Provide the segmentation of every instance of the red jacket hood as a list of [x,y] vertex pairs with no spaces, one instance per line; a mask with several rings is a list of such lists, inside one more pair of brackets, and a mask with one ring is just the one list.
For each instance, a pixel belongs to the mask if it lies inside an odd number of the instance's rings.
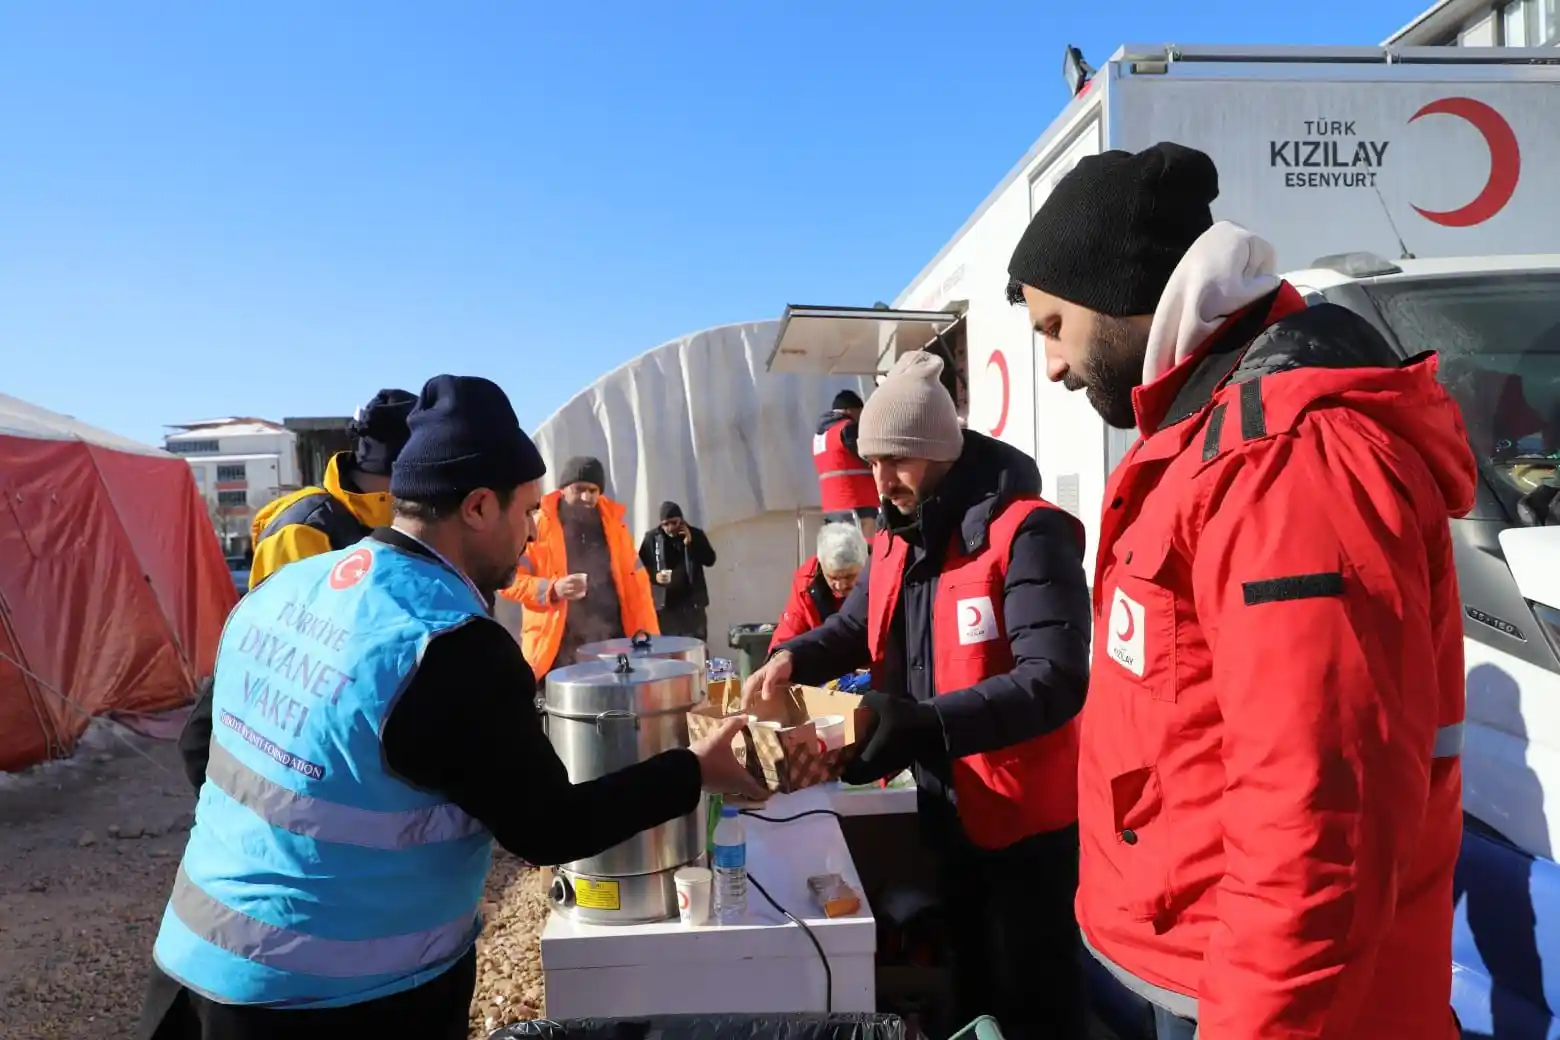
[[1450,517],[1463,517],[1474,505],[1478,468],[1459,406],[1438,380],[1439,358],[1432,354],[1398,368],[1302,368],[1264,379],[1263,397],[1271,429],[1295,424],[1306,411],[1328,407],[1345,407],[1380,427],[1392,431],[1415,448],[1436,479]]
[[1285,282],[1278,291],[1232,317],[1193,355],[1153,382],[1136,388],[1133,399],[1140,426],[1147,434],[1173,424],[1207,403],[1181,401],[1198,385],[1209,385],[1207,367],[1230,373],[1216,384],[1223,388],[1258,380],[1268,433],[1294,427],[1308,411],[1332,407],[1348,408],[1378,427],[1395,432],[1418,451],[1437,480],[1449,516],[1462,516],[1473,507],[1478,471],[1459,406],[1438,380],[1439,359],[1430,353],[1403,362],[1374,326],[1346,308],[1326,302],[1307,307],[1294,288]]

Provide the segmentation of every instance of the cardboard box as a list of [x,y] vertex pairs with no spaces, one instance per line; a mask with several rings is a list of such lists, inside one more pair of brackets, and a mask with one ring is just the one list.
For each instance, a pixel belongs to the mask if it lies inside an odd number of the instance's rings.
[[[788,697],[758,713],[761,720],[782,722],[786,729],[745,726],[733,747],[738,758],[771,792],[788,793],[838,778],[857,753],[857,734],[868,720],[859,696],[799,685],[790,688]],[[710,683],[708,700],[688,713],[689,736],[695,741],[703,737],[732,715],[743,715],[740,680],[732,679]],[[844,744],[837,749],[823,749],[811,719],[831,714],[844,717]]]

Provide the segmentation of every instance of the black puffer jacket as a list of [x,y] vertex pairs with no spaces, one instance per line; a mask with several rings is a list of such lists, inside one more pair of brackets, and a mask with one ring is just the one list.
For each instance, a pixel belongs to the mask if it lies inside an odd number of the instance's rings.
[[[949,759],[1010,746],[1058,728],[1080,712],[1088,682],[1091,609],[1081,541],[1072,518],[1057,510],[1037,510],[1020,526],[1011,546],[1003,613],[1016,664],[1014,670],[959,691],[937,691],[933,685],[932,600],[946,549],[956,532],[966,544],[984,545],[996,510],[1017,495],[1039,493],[1040,477],[1035,461],[1010,445],[967,431],[963,453],[940,487],[913,517],[889,516],[889,531],[910,542],[899,605],[892,622],[883,665],[882,691],[934,702],[943,726]],[[788,642],[795,681],[811,685],[868,664],[867,601],[871,560],[839,611],[823,625]],[[924,791],[951,805],[947,761],[921,764],[916,773]]]

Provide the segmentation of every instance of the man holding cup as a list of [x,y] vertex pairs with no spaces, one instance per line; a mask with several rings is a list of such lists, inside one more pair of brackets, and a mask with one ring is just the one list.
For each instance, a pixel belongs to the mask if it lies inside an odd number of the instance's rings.
[[663,634],[690,637],[707,643],[707,609],[710,602],[704,569],[714,566],[717,557],[705,531],[688,523],[679,504],[670,500],[660,505],[658,527],[646,533],[639,547],[639,558],[652,575],[652,590]]
[[500,595],[523,606],[522,651],[539,678],[555,668],[573,664],[577,648],[587,643],[627,636],[640,631],[661,634],[648,575],[624,520],[625,508],[604,495],[606,480],[604,466],[598,459],[581,456],[568,459],[559,474],[559,487],[541,498],[535,539],[520,558],[514,583]]

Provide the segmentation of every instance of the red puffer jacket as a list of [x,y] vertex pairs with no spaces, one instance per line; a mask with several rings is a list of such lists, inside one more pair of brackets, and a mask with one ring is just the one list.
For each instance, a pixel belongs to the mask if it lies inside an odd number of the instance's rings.
[[1199,354],[1136,393],[1141,438],[1109,481],[1096,568],[1094,661],[1080,748],[1081,883],[1077,914],[1090,950],[1130,987],[1199,1022],[1200,1040],[1313,1037],[1343,1040],[1451,1040],[1457,1035],[1450,1010],[1452,881],[1461,835],[1460,741],[1464,708],[1461,612],[1448,521],[1472,507],[1476,470],[1459,410],[1437,381],[1434,357],[1402,363],[1364,320],[1332,304],[1306,308],[1289,286],[1225,326]]
[[778,622],[770,646],[771,652],[785,642],[817,627],[838,610],[841,601],[835,597],[822,577],[819,559],[814,554],[795,571],[788,601]]

